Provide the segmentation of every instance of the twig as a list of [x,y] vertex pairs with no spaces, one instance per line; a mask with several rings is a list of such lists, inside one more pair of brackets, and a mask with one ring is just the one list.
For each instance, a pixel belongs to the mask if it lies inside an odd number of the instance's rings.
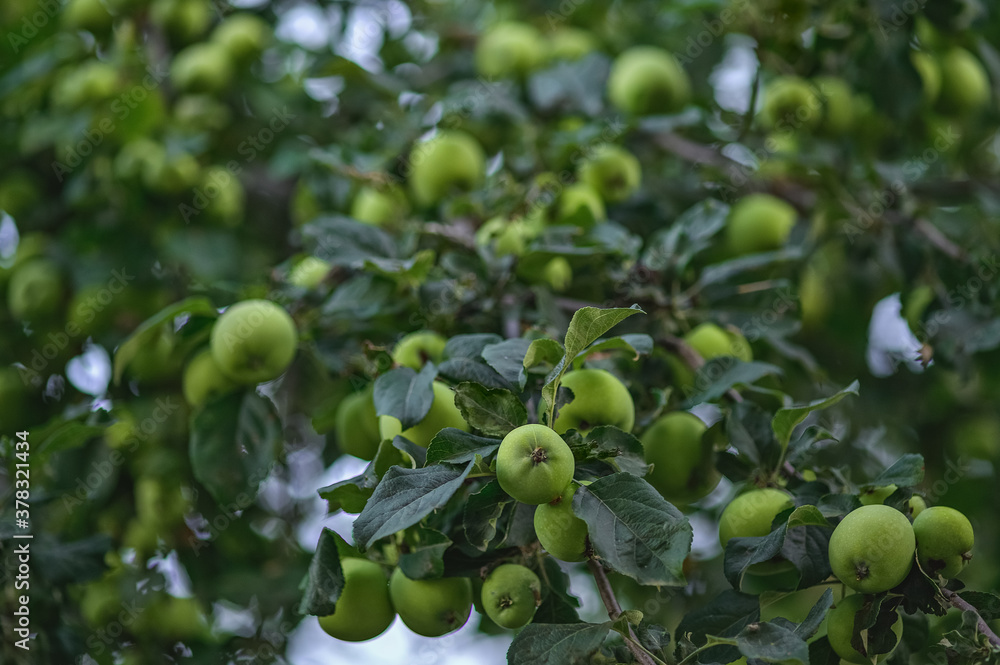
[[[604,568],[599,562],[593,559],[588,559],[588,566],[595,579],[599,593],[611,619],[616,621],[622,613],[621,607],[616,598]],[[638,662],[644,665],[655,665],[654,662],[641,646],[631,626],[629,626],[629,639],[625,641]]]
[[977,616],[977,628],[989,641],[993,646],[1000,647],[1000,639],[988,625],[976,608],[963,599],[955,592],[942,587],[941,592],[945,599],[949,601],[953,607],[965,611],[973,611]]

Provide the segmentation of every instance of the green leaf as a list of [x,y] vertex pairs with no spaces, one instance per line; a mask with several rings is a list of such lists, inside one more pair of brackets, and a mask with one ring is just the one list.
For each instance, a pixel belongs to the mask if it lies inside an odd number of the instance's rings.
[[453,543],[447,536],[439,531],[418,525],[412,534],[408,534],[406,541],[409,550],[399,557],[398,565],[410,579],[431,579],[443,577],[444,569],[443,557],[445,550]]
[[[692,643],[699,647],[707,643],[707,635],[735,637],[747,626],[760,620],[760,605],[757,597],[730,589],[725,589],[703,606],[686,613],[675,631],[676,636],[690,634]],[[722,646],[705,650],[703,661],[728,663],[738,659],[739,654],[736,648]]]
[[789,517],[787,523],[789,529],[800,526],[815,526],[834,527],[816,506],[808,505],[796,507]]
[[478,333],[476,334],[469,334],[457,335],[449,339],[446,344],[443,355],[443,359],[455,359],[462,358],[474,360],[479,360],[484,349],[503,340],[502,336],[492,333]]
[[750,623],[736,637],[737,645],[741,653],[749,659],[759,659],[769,663],[777,663],[781,665],[809,665],[809,653],[807,643],[793,631],[773,623]]
[[772,428],[783,451],[787,448],[793,429],[804,420],[808,415],[814,411],[828,408],[838,403],[847,395],[859,395],[859,382],[855,380],[847,387],[829,397],[813,401],[808,404],[782,408],[778,410],[772,421]]
[[[532,341],[529,346],[525,354],[523,361],[523,366],[525,370],[529,370],[541,364],[550,364],[554,366],[562,361],[565,355],[565,349],[560,343],[554,340],[545,338],[541,338]],[[521,383],[523,388],[524,381],[522,379]]]
[[702,269],[697,284],[702,288],[721,283],[745,272],[753,271],[779,263],[797,261],[802,259],[803,253],[801,249],[796,247],[790,247],[777,251],[765,252],[746,255],[720,263],[711,265]]
[[[114,549],[112,539],[104,534],[98,534],[70,542],[58,541],[51,537],[43,534],[36,538],[31,546],[31,552],[35,558],[32,574],[44,578],[49,585],[60,586],[72,583],[82,583],[99,578],[106,569],[105,555]],[[25,543],[29,541],[14,541],[9,546],[14,550],[14,543]]]
[[795,632],[801,639],[808,639],[818,630],[826,618],[828,609],[833,605],[833,591],[828,587],[810,610],[806,618],[796,627]]
[[463,529],[470,544],[477,549],[485,552],[489,544],[497,534],[497,524],[505,506],[514,501],[501,488],[497,480],[493,479],[477,491],[469,496],[463,511]]
[[554,557],[548,556],[541,559],[542,570],[537,572],[542,586],[541,590],[542,600],[532,620],[536,624],[556,624],[579,623],[578,609],[582,603],[570,591],[570,577],[562,568]]
[[474,428],[489,436],[502,437],[517,427],[527,424],[527,412],[525,406],[517,396],[505,389],[491,389],[475,383],[465,382],[455,386],[455,404],[460,410],[464,419]]
[[613,426],[599,426],[592,429],[584,440],[584,444],[589,448],[588,458],[599,459],[609,464],[618,471],[627,472],[639,477],[644,477],[648,471],[649,467],[645,462],[644,451],[640,440],[632,434]]
[[396,368],[378,377],[375,383],[373,397],[378,416],[389,415],[400,420],[404,431],[420,422],[429,412],[435,398],[432,386],[437,371],[432,363],[427,363],[419,373],[408,367]]
[[322,313],[327,316],[338,317],[351,320],[364,320],[389,313],[397,299],[396,288],[392,281],[379,276],[368,274],[361,274],[344,282],[334,290],[322,307]]
[[628,576],[645,585],[681,586],[685,583],[682,567],[685,557],[689,554],[692,540],[692,529],[687,520],[679,510],[669,503],[646,481],[629,473],[618,473],[600,478],[589,485],[579,487],[573,499],[573,512],[587,523],[591,542],[597,554],[615,571]]
[[645,334],[627,334],[621,336],[598,340],[576,356],[574,360],[574,366],[579,366],[588,357],[596,353],[605,353],[616,350],[627,350],[636,360],[641,355],[647,355],[651,353],[654,345],[652,337]]
[[913,487],[920,484],[924,478],[924,457],[919,454],[905,454],[879,475],[873,482],[873,486],[882,487],[892,484],[902,487]]
[[280,421],[272,403],[254,393],[236,393],[215,401],[192,416],[189,452],[194,477],[205,486],[220,505],[227,505],[236,502],[247,504],[256,497],[260,483],[267,478],[275,461],[282,438]]
[[733,387],[740,384],[751,384],[765,376],[783,374],[781,368],[771,364],[757,361],[749,362],[743,362],[731,357],[721,357],[712,359],[699,369],[696,375],[693,387],[700,392],[689,398],[681,405],[682,410],[699,404],[716,400]]
[[642,260],[643,265],[651,270],[662,272],[668,271],[678,275],[683,272],[693,257],[699,252],[712,246],[714,236],[725,227],[730,206],[715,199],[707,198],[681,213],[667,228],[652,235],[646,244]]
[[301,231],[306,250],[312,254],[334,266],[363,267],[367,261],[383,258],[396,258],[397,254],[396,244],[392,236],[375,226],[356,221],[348,217],[331,215],[318,218],[302,226]]
[[582,662],[599,648],[611,630],[612,622],[608,621],[600,624],[581,623],[561,624],[541,624],[531,623],[524,627],[514,638],[507,652],[507,665],[564,665],[571,663]]
[[148,347],[160,332],[162,326],[172,322],[176,317],[182,314],[193,314],[209,316],[216,316],[217,312],[211,301],[204,297],[192,297],[168,306],[142,323],[117,349],[114,359],[114,372],[113,377],[115,386],[119,384],[126,368],[144,347]]
[[374,462],[367,466],[363,472],[357,476],[334,483],[319,489],[318,492],[321,498],[328,501],[330,513],[342,509],[345,513],[358,514],[363,510],[378,483],[378,477],[375,473]]
[[489,388],[510,389],[513,385],[490,367],[482,362],[468,358],[454,358],[443,361],[438,367],[439,375],[454,383],[473,382],[481,384]]
[[68,421],[60,425],[53,431],[39,444],[36,453],[47,456],[54,453],[79,447],[92,439],[102,436],[105,431],[105,427],[86,425],[77,421]]
[[1000,595],[992,593],[979,591],[963,591],[959,596],[971,605],[976,608],[981,617],[986,621],[994,621],[1000,619]]
[[344,577],[340,561],[338,542],[340,536],[325,526],[319,538],[315,552],[310,562],[304,591],[299,607],[299,614],[321,616],[327,616],[334,613],[336,605],[344,586]]
[[361,547],[368,548],[377,540],[413,525],[435,510],[444,506],[462,485],[474,465],[471,461],[463,471],[440,465],[415,469],[390,468],[375,489],[370,500],[353,524],[354,541]]
[[407,282],[411,284],[419,284],[426,280],[435,263],[436,253],[432,250],[421,250],[411,257],[406,259],[382,258],[370,258],[365,260],[364,265],[366,272],[383,276],[399,282]]
[[529,349],[534,342],[521,338],[516,338],[489,345],[482,349],[481,356],[487,364],[491,367],[511,385],[524,386],[525,366],[524,362]]
[[499,447],[501,440],[494,438],[481,437],[455,428],[445,428],[436,434],[427,448],[426,459],[426,465],[445,463],[450,464],[464,464],[475,460],[477,456],[481,458],[486,458],[495,453]]

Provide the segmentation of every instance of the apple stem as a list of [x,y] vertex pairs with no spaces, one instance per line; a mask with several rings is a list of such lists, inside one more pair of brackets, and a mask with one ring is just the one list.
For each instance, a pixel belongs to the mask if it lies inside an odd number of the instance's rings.
[[952,606],[963,611],[973,611],[977,616],[977,627],[980,632],[985,635],[991,644],[996,647],[1000,647],[1000,639],[988,625],[976,608],[963,599],[955,592],[942,587],[941,592],[945,599],[949,601]]
[[[596,582],[599,593],[611,619],[616,621],[623,612],[612,588],[608,577],[602,565],[592,557],[586,562]],[[656,665],[648,653],[642,648],[631,626],[629,626],[629,638],[626,643],[640,665]]]

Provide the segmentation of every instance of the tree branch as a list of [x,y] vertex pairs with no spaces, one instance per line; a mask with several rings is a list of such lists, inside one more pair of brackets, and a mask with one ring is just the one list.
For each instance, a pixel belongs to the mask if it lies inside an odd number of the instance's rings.
[[982,617],[976,608],[963,599],[955,592],[942,587],[941,591],[944,598],[950,602],[953,607],[965,611],[973,611],[977,616],[977,627],[980,632],[985,635],[991,644],[1000,648],[1000,637],[997,636]]
[[[599,593],[611,619],[616,621],[622,613],[620,605],[617,600],[606,573],[601,563],[591,558],[587,562],[589,568],[595,579]],[[626,643],[640,665],[655,665],[655,663],[640,645],[638,639],[630,625],[629,628],[629,638]]]

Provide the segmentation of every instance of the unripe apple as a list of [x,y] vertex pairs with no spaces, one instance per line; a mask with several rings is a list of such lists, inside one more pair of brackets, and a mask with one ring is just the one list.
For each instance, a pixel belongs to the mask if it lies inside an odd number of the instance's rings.
[[852,511],[838,524],[830,538],[829,547],[829,557],[832,571],[840,581],[858,592],[869,594],[885,591],[894,587],[905,579],[913,563],[915,547],[914,530],[906,516],[894,508],[882,505],[867,505]]
[[257,15],[245,12],[240,12],[227,17],[213,31],[210,38],[213,42],[220,44],[227,50],[232,60],[237,63],[245,63],[258,57],[263,50],[270,36],[270,25]]
[[14,318],[21,321],[43,322],[51,319],[61,311],[65,292],[60,268],[54,261],[44,258],[33,258],[18,266],[11,275],[7,288],[7,303],[9,311]]
[[143,169],[142,174],[143,183],[152,191],[169,194],[177,194],[191,189],[197,185],[202,174],[200,166],[196,158],[188,152],[181,151],[172,154],[162,153],[151,154],[148,159],[142,162]]
[[344,585],[335,607],[333,614],[318,618],[320,627],[330,635],[340,640],[356,642],[369,640],[381,634],[392,624],[396,613],[391,602],[385,574],[379,564],[365,559],[349,557],[340,561],[344,577]]
[[406,335],[397,342],[391,354],[394,362],[399,365],[419,371],[428,362],[440,363],[448,340],[438,333],[431,331],[417,331]]
[[199,188],[200,192],[208,199],[204,211],[212,218],[227,226],[235,226],[242,222],[244,217],[245,197],[245,191],[237,175],[221,165],[215,165],[207,168],[203,171]]
[[503,22],[495,25],[483,34],[476,45],[475,56],[475,64],[478,73],[487,78],[502,78],[523,76],[539,66],[545,59],[545,49],[542,37],[538,30],[530,24],[515,22]]
[[495,237],[494,250],[495,255],[499,257],[508,256],[521,256],[525,253],[530,233],[530,229],[522,219],[506,220]]
[[571,481],[557,497],[548,503],[539,505],[534,514],[534,527],[539,543],[550,555],[562,561],[571,562],[583,561],[586,556],[588,529],[587,524],[573,513],[572,501],[577,488]]
[[456,428],[468,432],[471,428],[464,419],[454,401],[455,395],[453,390],[440,382],[434,382],[432,386],[434,397],[430,410],[420,422],[406,430],[402,430],[401,423],[396,417],[386,415],[379,418],[379,430],[381,439],[393,439],[396,435],[401,435],[421,447],[427,447],[431,442],[436,434],[446,427]]
[[566,291],[572,283],[573,275],[572,268],[568,260],[564,257],[555,257],[548,262],[543,269],[542,274],[542,278],[555,292],[560,293]]
[[311,289],[317,288],[331,271],[332,267],[328,262],[311,255],[303,258],[297,262],[290,272],[288,279],[289,283],[300,288]]
[[377,226],[385,226],[401,221],[409,212],[409,204],[404,193],[397,185],[387,185],[379,188],[368,186],[362,187],[355,196],[350,211],[350,216],[356,220]]
[[561,494],[572,479],[575,468],[574,456],[568,445],[550,428],[536,424],[528,424],[514,429],[505,436],[500,445],[496,459],[497,479],[502,489],[514,499],[523,503],[537,505],[549,503]]
[[155,0],[150,9],[150,16],[155,23],[162,27],[173,40],[182,43],[189,43],[201,37],[206,31],[211,23],[212,13],[211,5],[200,0]]
[[[857,613],[863,608],[865,595],[855,594],[844,598],[828,611],[827,618],[827,636],[833,650],[846,662],[861,665],[873,663],[871,657],[862,656],[851,644]],[[896,610],[897,618],[891,628],[897,639],[896,645],[898,648],[902,635],[902,618]],[[880,654],[874,662],[880,663],[888,659],[895,650],[896,646],[887,654]]]
[[860,493],[859,498],[860,502],[864,505],[877,505],[884,504],[885,499],[895,492],[899,488],[894,484],[880,487],[872,487],[865,490]]
[[843,135],[850,131],[854,122],[854,97],[852,89],[844,79],[836,77],[817,77],[814,82],[820,92],[820,96],[823,106],[821,129],[828,134],[836,136]]
[[105,6],[98,0],[69,0],[60,15],[60,19],[64,26],[74,29],[86,30],[98,35],[108,32],[112,26],[113,19]]
[[195,407],[200,406],[233,390],[237,387],[236,383],[223,373],[216,363],[209,348],[205,348],[194,356],[185,368],[182,379],[183,394],[188,403]]
[[211,42],[202,42],[187,47],[176,55],[170,69],[171,80],[178,89],[187,92],[219,93],[231,86],[234,76],[234,67],[228,51],[224,46]]
[[732,537],[762,537],[770,534],[772,523],[777,515],[794,505],[791,496],[782,490],[770,488],[752,489],[734,498],[726,507],[720,516],[719,531],[720,543],[724,549]]
[[737,255],[747,254],[779,249],[785,244],[797,219],[797,212],[790,204],[769,194],[755,193],[743,197],[731,208],[727,221],[726,233],[729,250]]
[[915,494],[907,501],[911,519],[914,519],[927,509],[926,499],[919,495]]
[[108,99],[116,94],[119,89],[120,74],[116,68],[109,63],[95,60],[90,60],[72,68],[65,69],[53,85],[51,94],[53,105],[68,109],[75,109]]
[[607,202],[620,202],[630,197],[640,188],[642,176],[640,163],[636,157],[620,146],[606,144],[599,147],[580,165],[578,174],[580,181],[594,189]]
[[641,438],[646,462],[654,465],[646,480],[669,502],[687,504],[708,495],[718,484],[722,476],[715,468],[713,447],[702,442],[702,436],[707,428],[699,418],[687,412],[675,411],[660,417],[644,432]]
[[926,103],[932,104],[937,100],[941,90],[941,79],[942,75],[940,66],[934,56],[927,52],[923,51],[913,51],[910,56],[911,62],[922,82],[923,96]]
[[173,108],[173,120],[179,128],[192,132],[207,131],[216,132],[225,128],[231,121],[231,111],[227,105],[208,94],[187,94],[178,98]]
[[691,86],[687,74],[674,56],[664,49],[650,46],[634,46],[618,56],[612,65],[608,80],[608,96],[614,106],[628,113],[636,115],[645,115],[674,112],[684,107],[690,98]]
[[822,104],[812,86],[806,80],[793,76],[777,78],[765,90],[764,103],[761,113],[761,122],[766,128],[784,131],[812,130],[818,125],[822,117]]
[[561,223],[574,222],[585,228],[589,227],[598,222],[604,221],[606,217],[605,207],[600,195],[594,188],[584,183],[576,183],[566,187],[560,195],[558,201],[557,221]]
[[343,399],[337,409],[335,416],[335,428],[337,444],[343,452],[365,460],[373,460],[382,439],[379,432],[379,422],[374,405],[372,392],[370,388],[363,391],[350,394]]
[[684,341],[704,359],[708,360],[718,357],[731,356],[748,363],[753,359],[752,350],[746,338],[741,334],[726,330],[711,322],[703,322],[683,336]]
[[576,429],[582,434],[586,434],[594,427],[601,425],[611,425],[630,433],[634,424],[635,412],[633,400],[626,386],[614,374],[602,369],[581,369],[568,372],[562,377],[561,386],[568,388],[573,392],[573,400],[560,408],[552,425],[553,429],[560,435],[571,429]]
[[563,60],[568,61],[574,61],[579,60],[598,49],[598,44],[592,33],[579,28],[569,27],[561,27],[546,35],[547,51],[548,58],[553,61]]
[[963,513],[950,507],[936,506],[922,511],[913,521],[913,529],[917,544],[917,555],[922,569],[929,575],[939,575],[947,579],[955,577],[960,574],[972,557],[971,551],[974,544],[974,532],[971,523]]
[[216,363],[227,376],[242,384],[256,384],[271,380],[281,375],[291,363],[295,355],[298,341],[298,334],[293,320],[283,308],[267,300],[245,300],[232,305],[219,318],[211,331],[211,350]]
[[971,52],[959,47],[954,47],[943,54],[940,59],[941,73],[941,92],[939,102],[942,109],[950,113],[967,114],[977,111],[991,102],[991,84],[986,72],[979,60]]
[[179,359],[174,353],[176,346],[176,340],[171,331],[163,329],[151,342],[139,351],[128,366],[128,375],[141,384],[157,384],[174,378],[180,369]]
[[482,183],[485,173],[485,155],[479,143],[467,133],[455,130],[441,132],[428,141],[415,145],[410,154],[409,186],[416,203],[423,207],[429,207],[441,201],[454,189],[470,190]]
[[510,629],[520,628],[531,621],[541,600],[541,582],[535,573],[523,565],[507,563],[499,566],[489,573],[483,583],[481,595],[482,605],[487,615],[499,626]]
[[389,584],[389,592],[392,603],[404,624],[416,634],[428,637],[437,637],[456,631],[466,623],[471,612],[472,604],[472,586],[469,578],[459,577],[419,580],[412,580],[405,575],[401,568],[396,568],[391,576]]

